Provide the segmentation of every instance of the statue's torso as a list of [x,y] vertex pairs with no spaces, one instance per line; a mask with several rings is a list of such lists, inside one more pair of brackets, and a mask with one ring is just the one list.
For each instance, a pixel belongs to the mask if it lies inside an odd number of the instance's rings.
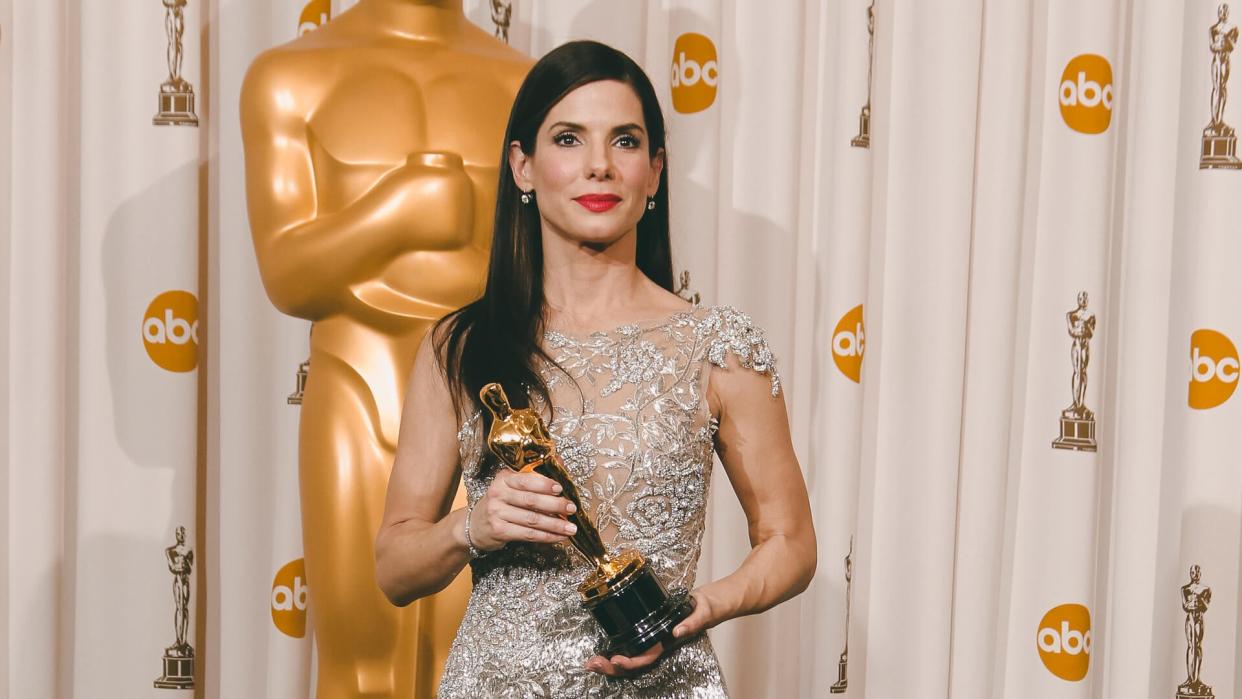
[[364,386],[381,424],[379,431],[388,447],[394,447],[406,380],[417,344],[434,320],[476,298],[482,291],[486,273],[502,143],[510,104],[531,62],[471,25],[447,42],[398,37],[353,11],[273,52],[270,62],[288,88],[278,99],[290,100],[296,113],[305,115],[305,144],[313,174],[316,217],[328,216],[346,209],[414,153],[447,152],[459,155],[472,185],[473,221],[470,231],[443,234],[452,239],[428,239],[411,220],[411,241],[424,238],[368,274],[362,269],[347,289],[339,289],[340,312],[315,322],[307,403],[316,400],[315,384],[337,374],[342,386]]

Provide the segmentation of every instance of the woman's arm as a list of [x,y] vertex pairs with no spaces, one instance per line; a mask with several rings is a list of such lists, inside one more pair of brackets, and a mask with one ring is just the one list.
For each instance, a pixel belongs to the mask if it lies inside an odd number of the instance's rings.
[[707,392],[709,405],[720,421],[716,444],[717,452],[747,518],[751,550],[736,572],[696,589],[696,611],[674,631],[680,637],[698,632],[732,618],[762,612],[801,593],[808,587],[816,568],[817,548],[806,485],[792,445],[786,407],[782,395],[772,396],[770,377],[738,366],[736,358],[730,355],[728,369],[711,371]]
[[[461,475],[457,429],[449,389],[434,357],[430,332],[420,347],[409,382],[395,461],[389,481],[385,511],[375,545],[377,583],[389,600],[400,606],[444,589],[471,559],[464,531],[466,508],[450,511]],[[515,473],[502,468],[472,511],[471,538],[476,548],[484,552],[498,550],[511,541],[551,543],[563,541],[576,529],[560,518],[575,511],[571,502],[560,496],[561,486],[537,473]]]
[[444,589],[470,560],[463,530],[464,510],[450,511],[460,478],[459,448],[456,438],[457,427],[448,387],[436,363],[429,332],[420,346],[408,383],[396,456],[389,480],[384,514],[375,544],[377,582],[384,594],[396,605],[401,606]]

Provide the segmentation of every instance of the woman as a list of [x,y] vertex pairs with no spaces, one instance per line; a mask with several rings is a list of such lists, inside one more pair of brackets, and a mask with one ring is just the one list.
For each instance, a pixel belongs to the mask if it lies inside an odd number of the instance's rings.
[[[816,549],[806,489],[793,451],[776,368],[762,332],[734,308],[690,306],[672,292],[664,122],[654,90],[640,67],[617,50],[584,40],[558,47],[533,66],[515,101],[507,130],[487,288],[480,300],[447,317],[418,351],[376,552],[378,584],[396,605],[443,589],[468,562],[472,567],[474,591],[440,682],[442,697],[727,696],[723,676],[704,630],[731,618],[763,611],[805,590],[814,572]],[[657,645],[635,658],[594,655],[601,633],[574,590],[591,569],[568,545],[570,504],[551,480],[502,468],[482,443],[491,419],[476,400],[481,386],[499,381],[516,403],[525,394],[541,413],[606,545],[639,550],[668,588],[693,588],[715,447],[748,518],[752,551],[735,573],[692,590],[694,612],[674,629],[675,643]],[[449,512],[459,476],[464,477],[470,506]]]

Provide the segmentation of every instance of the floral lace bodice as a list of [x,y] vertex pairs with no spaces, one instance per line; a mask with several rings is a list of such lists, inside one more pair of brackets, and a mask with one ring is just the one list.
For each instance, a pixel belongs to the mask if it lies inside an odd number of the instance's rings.
[[[534,406],[544,414],[558,450],[610,552],[633,547],[647,559],[668,589],[693,587],[704,527],[715,429],[704,395],[711,371],[727,368],[730,354],[741,367],[770,375],[772,395],[779,394],[779,379],[764,335],[745,314],[724,306],[688,309],[660,320],[579,337],[548,330],[542,345],[558,365],[540,368],[552,399],[552,408],[537,400]],[[665,656],[654,668],[634,678],[612,680],[583,669],[600,637],[594,621],[580,606],[576,587],[591,570],[567,542],[558,545],[513,543],[473,561],[474,590],[441,682],[441,697],[533,697],[728,696],[710,642],[703,636]],[[483,444],[478,413],[465,422],[459,434],[463,475],[470,502],[476,502],[487,491],[492,475],[479,473]]]

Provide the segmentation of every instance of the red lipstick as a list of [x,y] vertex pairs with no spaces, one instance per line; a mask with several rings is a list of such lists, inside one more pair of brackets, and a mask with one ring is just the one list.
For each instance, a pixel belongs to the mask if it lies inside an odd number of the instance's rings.
[[618,204],[621,200],[619,196],[608,194],[586,194],[573,199],[585,208],[596,213],[600,213],[609,210]]

